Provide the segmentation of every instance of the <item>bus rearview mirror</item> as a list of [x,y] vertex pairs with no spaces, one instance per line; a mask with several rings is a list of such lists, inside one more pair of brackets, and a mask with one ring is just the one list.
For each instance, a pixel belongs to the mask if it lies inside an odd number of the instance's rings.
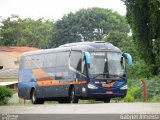
[[89,64],[91,64],[91,56],[89,52],[85,52],[86,63]]
[[122,56],[126,59],[128,60],[128,65],[132,65],[133,61],[132,63],[132,56],[128,53],[123,53]]

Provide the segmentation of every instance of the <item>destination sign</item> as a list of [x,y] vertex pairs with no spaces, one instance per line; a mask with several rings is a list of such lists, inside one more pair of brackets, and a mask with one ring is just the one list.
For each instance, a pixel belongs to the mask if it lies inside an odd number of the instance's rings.
[[90,54],[93,56],[105,56],[105,52],[94,52]]

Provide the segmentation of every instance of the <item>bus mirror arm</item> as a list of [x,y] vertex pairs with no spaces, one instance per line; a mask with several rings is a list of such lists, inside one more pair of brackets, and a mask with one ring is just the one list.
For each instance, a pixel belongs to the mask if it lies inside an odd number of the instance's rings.
[[87,68],[90,68],[90,64],[87,64]]
[[128,53],[123,53],[122,56],[126,59],[128,60],[128,65],[132,65],[132,56]]

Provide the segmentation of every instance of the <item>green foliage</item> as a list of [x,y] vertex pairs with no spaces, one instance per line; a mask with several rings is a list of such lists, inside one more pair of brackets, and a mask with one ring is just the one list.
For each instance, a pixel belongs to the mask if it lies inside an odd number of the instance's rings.
[[158,75],[160,70],[160,38],[160,33],[158,32],[160,28],[160,20],[159,22],[160,13],[159,9],[160,5],[157,0],[126,0],[127,12],[127,19],[130,25],[132,30],[133,38],[129,38],[124,41],[121,42],[122,45],[121,48],[122,51],[128,51],[133,57],[133,64],[131,67],[127,67],[128,71],[129,82],[128,84],[129,88],[128,93],[124,100],[129,102],[136,101],[143,101],[143,91],[141,83],[140,78],[145,78],[144,80],[146,81],[147,87],[147,101],[150,102],[160,101],[160,81],[159,76],[155,76],[153,75]]
[[132,96],[133,95],[128,92],[126,97],[124,98],[124,102],[134,102],[134,97]]
[[0,105],[3,105],[8,103],[9,98],[11,98],[13,94],[13,91],[8,88],[1,86],[0,87]]
[[[108,36],[101,40],[108,42],[109,42],[118,47],[121,47],[121,44],[122,42],[127,40],[127,33],[118,31],[110,31],[108,34]],[[122,44],[122,46],[123,46],[123,45]]]
[[124,99],[125,102],[134,102],[140,99],[141,99],[141,91],[142,93],[140,86],[137,86],[133,85],[129,87],[127,95]]
[[12,16],[6,19],[3,19],[1,23],[2,24],[0,27],[1,31],[0,38],[0,45],[3,46],[29,46],[41,48],[48,48],[48,42],[51,37],[53,22],[49,20],[40,19],[36,20],[30,19],[31,18],[23,19],[22,19],[17,16]]
[[127,66],[127,69],[129,78],[149,78],[151,75],[150,68],[146,63],[144,60],[140,59],[139,53],[135,44],[132,37],[130,36],[125,35],[125,33],[113,32],[115,33],[111,35],[111,38],[110,36],[104,39],[106,41],[108,41],[112,43],[121,49],[122,52],[127,52],[131,54],[133,58],[133,65],[131,66]]
[[95,100],[80,100],[79,103],[82,104],[94,104],[98,102]]
[[160,102],[160,97],[156,96],[153,96],[153,98],[149,100],[152,102]]
[[54,30],[55,30],[53,33],[52,40],[50,41],[50,45],[53,46],[58,46],[65,43],[75,42],[84,41],[96,41],[100,40],[108,35],[110,31],[115,31],[127,33],[129,32],[129,28],[126,22],[126,21],[125,17],[121,16],[116,12],[111,11],[113,10],[98,8],[91,8],[87,9],[82,9],[78,11],[75,13],[70,13],[67,15],[63,16],[63,18],[55,23]]
[[146,81],[147,91],[147,95],[148,101],[153,101],[151,102],[159,101],[160,103],[160,76],[156,76],[156,77],[151,78],[147,80]]
[[[140,81],[143,79],[138,79],[134,78],[135,79],[129,79],[128,82],[128,91],[127,95],[124,99],[125,102],[133,102],[140,101],[142,102],[144,98],[143,93],[142,82]],[[146,84],[147,101],[148,102],[160,102],[160,76],[154,76],[156,77],[145,78],[142,80],[145,80]]]
[[132,36],[128,36],[123,40],[121,41],[123,42],[120,42],[118,47],[120,48],[122,52],[127,52],[131,54],[133,58],[133,62],[140,60],[139,54],[135,44],[133,40]]
[[129,67],[127,67],[128,71],[128,76],[131,78],[149,78],[151,75],[152,77],[149,66],[145,63],[146,62],[142,60],[138,60],[136,61],[135,61],[133,65]]
[[142,59],[150,66],[150,71],[153,75],[157,75],[160,74],[160,41],[160,31],[159,33],[160,27],[160,9],[159,11],[160,6],[160,2],[157,0],[125,0],[125,3],[127,7],[127,18],[128,22],[130,25],[132,30],[134,41],[137,46]]

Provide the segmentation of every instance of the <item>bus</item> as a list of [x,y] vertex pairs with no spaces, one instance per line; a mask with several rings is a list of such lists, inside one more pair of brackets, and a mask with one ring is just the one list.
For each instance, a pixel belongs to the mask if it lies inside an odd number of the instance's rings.
[[132,63],[132,56],[128,53],[122,53],[120,49],[110,43],[99,41],[94,42],[81,42],[65,44],[58,47],[57,48],[40,50],[31,52],[27,52],[22,55],[20,59],[19,73],[18,88],[18,96],[23,99],[31,100],[33,104],[43,104],[45,100],[50,100],[57,101],[60,103],[78,103],[79,99],[83,99],[87,100],[92,99],[105,102],[105,103],[109,103],[111,99],[117,97],[124,98],[127,93],[127,80],[126,61],[130,66]]

